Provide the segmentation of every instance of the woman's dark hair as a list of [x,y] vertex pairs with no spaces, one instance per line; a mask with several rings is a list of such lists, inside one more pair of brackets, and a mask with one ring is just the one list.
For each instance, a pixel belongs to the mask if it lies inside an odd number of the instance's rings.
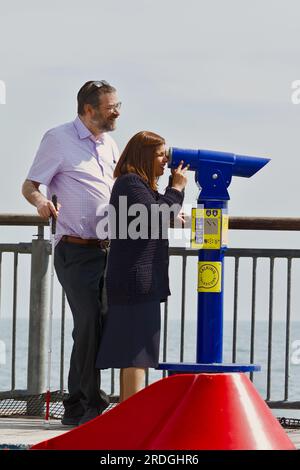
[[153,190],[157,190],[157,179],[154,172],[154,166],[155,150],[160,146],[165,144],[165,139],[157,134],[147,131],[141,131],[132,137],[127,144],[119,159],[114,172],[114,177],[118,177],[127,173],[135,173],[142,177],[150,186]]

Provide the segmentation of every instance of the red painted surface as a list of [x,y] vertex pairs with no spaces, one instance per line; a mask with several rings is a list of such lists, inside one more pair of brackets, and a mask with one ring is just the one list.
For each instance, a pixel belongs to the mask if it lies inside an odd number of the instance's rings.
[[296,449],[253,385],[245,374],[237,373],[203,374],[176,375],[156,382],[104,414],[89,422],[62,435],[35,445],[30,449],[58,449],[133,450],[139,449],[146,450],[205,450],[288,449]]

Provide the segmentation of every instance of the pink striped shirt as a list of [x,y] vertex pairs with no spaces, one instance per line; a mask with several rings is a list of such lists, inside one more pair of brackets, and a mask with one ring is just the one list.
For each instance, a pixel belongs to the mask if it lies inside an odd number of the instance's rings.
[[61,207],[57,223],[56,237],[58,242],[62,235],[71,235],[86,238],[97,238],[96,228],[101,216],[98,209],[105,207],[109,202],[111,192],[114,181],[113,176],[115,165],[119,157],[119,152],[115,142],[108,133],[103,133],[97,141],[78,116],[75,121],[64,124],[48,131],[44,136],[28,174],[27,179],[43,184],[47,186],[47,196],[50,200],[52,195],[56,194]]

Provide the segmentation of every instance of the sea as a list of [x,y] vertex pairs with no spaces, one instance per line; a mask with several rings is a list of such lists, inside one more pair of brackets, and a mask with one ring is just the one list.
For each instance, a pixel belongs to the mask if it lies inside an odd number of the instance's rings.
[[[274,322],[272,340],[271,387],[271,400],[283,400],[285,383],[285,322]],[[255,349],[254,362],[261,365],[261,371],[253,373],[253,383],[260,394],[265,400],[267,387],[268,339],[268,321],[257,321],[255,327]],[[27,318],[17,318],[16,330],[15,389],[27,389],[28,346],[29,323]],[[6,391],[11,390],[12,380],[11,372],[12,368],[12,319],[3,317],[0,321],[0,391]],[[288,401],[300,401],[300,322],[292,322],[291,326],[288,387],[289,392]],[[59,318],[53,318],[52,330],[51,381],[50,390],[60,390],[60,347],[61,323]],[[166,361],[180,362],[180,338],[181,324],[179,319],[168,318],[167,328]],[[248,364],[250,360],[250,342],[251,324],[247,321],[239,321],[237,332],[237,353],[236,362]],[[183,360],[187,362],[195,362],[197,341],[195,320],[187,319],[185,323],[184,338],[184,355]],[[64,388],[67,388],[67,378],[72,342],[72,318],[67,316],[65,323],[65,352],[63,364],[64,370]],[[232,363],[233,323],[225,320],[223,336],[223,363]],[[110,370],[102,371],[102,381],[101,386],[107,393],[111,393],[111,375]],[[300,418],[300,410],[285,410],[274,410],[277,416]],[[162,378],[162,372],[157,370],[149,370],[149,383],[153,382]],[[116,373],[114,394],[119,394],[118,377],[118,370]],[[161,341],[160,361],[163,359],[163,334]],[[164,327],[163,320],[162,331]]]

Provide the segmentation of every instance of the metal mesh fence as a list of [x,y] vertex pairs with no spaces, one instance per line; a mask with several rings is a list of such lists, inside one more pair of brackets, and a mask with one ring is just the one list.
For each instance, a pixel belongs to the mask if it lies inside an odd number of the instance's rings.
[[[35,395],[31,395],[20,392],[19,394],[15,393],[11,396],[4,394],[4,396],[0,397],[0,417],[10,417],[35,416],[44,417],[46,412],[46,393]],[[63,400],[67,398],[69,394],[59,391],[51,391],[50,406],[50,418],[59,419],[63,416],[64,411]],[[112,396],[110,399],[111,404],[115,404],[118,400],[118,396]]]
[[300,419],[293,418],[279,417],[278,420],[282,427],[287,428],[300,428]]
[[[11,397],[7,392],[2,397],[0,393],[0,417],[10,417],[35,416],[44,417],[46,412],[46,393],[35,395],[29,395],[21,391],[18,395],[15,391]],[[68,394],[60,391],[51,391],[50,410],[50,418],[57,419],[61,419],[64,413],[63,400],[68,397]],[[281,417],[277,417],[278,421],[284,428],[295,429],[300,428],[300,419]],[[105,410],[107,411],[117,403],[119,397],[115,396],[111,396],[110,399],[111,405]]]

